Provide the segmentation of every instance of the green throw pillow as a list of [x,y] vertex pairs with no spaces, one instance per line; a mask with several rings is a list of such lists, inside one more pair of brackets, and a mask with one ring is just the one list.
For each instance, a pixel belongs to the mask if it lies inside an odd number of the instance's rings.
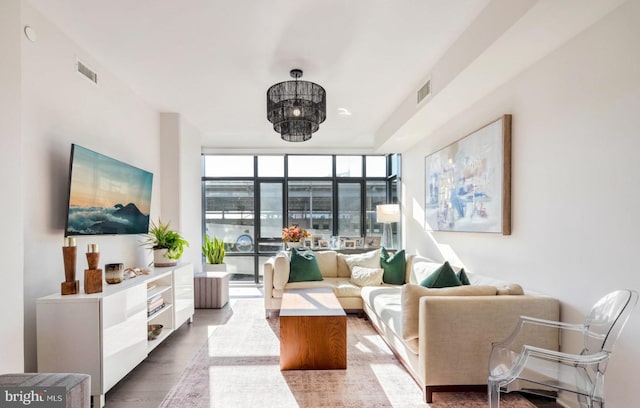
[[301,251],[295,250],[291,250],[291,256],[290,273],[288,282],[320,281],[323,280],[316,255],[312,250]]
[[405,249],[401,250],[390,256],[385,248],[382,248],[380,255],[380,265],[384,271],[383,276],[383,283],[403,285],[405,283],[406,267],[406,262]]
[[456,275],[456,276],[462,284],[463,285],[470,285],[470,282],[468,277],[463,267]]
[[448,262],[445,263],[424,279],[420,284],[421,286],[431,288],[441,288],[446,287],[461,286],[462,284],[458,278]]

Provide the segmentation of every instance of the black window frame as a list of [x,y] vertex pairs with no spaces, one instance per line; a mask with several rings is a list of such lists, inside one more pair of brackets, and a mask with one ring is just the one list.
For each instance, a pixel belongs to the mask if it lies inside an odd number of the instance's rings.
[[[231,252],[227,253],[227,257],[242,256],[253,256],[255,260],[254,265],[254,283],[260,284],[259,262],[260,258],[275,255],[278,251],[260,251],[260,243],[276,243],[281,242],[280,237],[266,238],[261,238],[260,211],[260,182],[278,182],[283,184],[282,204],[283,212],[283,228],[287,226],[289,210],[288,205],[289,187],[289,181],[330,181],[333,189],[332,206],[332,235],[338,235],[339,222],[338,217],[339,213],[338,184],[343,183],[360,183],[360,229],[362,238],[366,235],[366,219],[367,181],[373,181],[384,182],[386,203],[400,203],[401,191],[401,155],[396,153],[392,154],[356,154],[352,153],[336,154],[303,154],[299,153],[285,154],[270,153],[256,154],[230,154],[226,156],[253,156],[253,177],[244,176],[240,177],[226,177],[222,176],[210,177],[206,176],[205,157],[209,155],[221,156],[226,154],[214,153],[202,153],[201,157],[202,213],[202,239],[206,231],[206,193],[205,188],[207,181],[220,181],[224,180],[253,182],[254,196],[254,223],[253,250],[249,252],[237,253]],[[331,156],[332,170],[332,177],[289,177],[289,156],[306,156]],[[258,172],[258,156],[282,156],[284,161],[284,175],[280,177],[259,177]],[[336,176],[336,161],[338,156],[362,156],[362,175],[357,177],[345,176]],[[386,169],[385,170],[386,176],[367,177],[367,156],[385,156]],[[396,160],[397,174],[391,174],[393,160]],[[398,242],[401,246],[400,231],[400,225],[397,226]]]

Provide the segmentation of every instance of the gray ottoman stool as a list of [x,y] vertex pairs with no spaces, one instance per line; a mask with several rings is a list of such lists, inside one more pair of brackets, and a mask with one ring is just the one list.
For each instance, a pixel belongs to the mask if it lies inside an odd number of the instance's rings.
[[194,281],[195,308],[199,308],[203,309],[212,308],[216,309],[224,307],[228,303],[229,297],[229,284],[230,274],[226,272],[205,272],[195,275]]

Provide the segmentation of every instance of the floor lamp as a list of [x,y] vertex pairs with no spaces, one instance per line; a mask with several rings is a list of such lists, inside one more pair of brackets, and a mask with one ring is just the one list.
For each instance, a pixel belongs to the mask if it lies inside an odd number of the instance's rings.
[[400,208],[398,204],[385,204],[381,205],[376,206],[377,223],[383,223],[382,246],[388,249],[394,248],[392,226],[391,228],[391,223],[395,223],[400,221]]

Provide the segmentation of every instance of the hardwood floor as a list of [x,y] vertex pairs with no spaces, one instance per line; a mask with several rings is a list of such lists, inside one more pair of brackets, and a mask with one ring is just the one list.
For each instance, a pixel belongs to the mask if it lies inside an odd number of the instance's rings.
[[[155,408],[161,403],[166,395],[181,377],[182,373],[198,350],[204,345],[214,327],[225,323],[231,315],[231,310],[228,305],[222,309],[196,309],[193,324],[185,324],[173,333],[161,344],[140,364],[106,394],[106,408]],[[261,288],[243,286],[230,288],[230,299],[254,297],[262,298]],[[525,396],[539,408],[554,408],[562,407],[553,400],[532,396]]]
[[186,323],[173,333],[161,344],[141,363],[106,394],[106,408],[155,408],[161,403],[166,395],[177,382],[197,351],[204,345],[210,334],[211,328],[223,324],[229,318],[231,311],[228,305],[222,309],[196,309],[193,324]]

